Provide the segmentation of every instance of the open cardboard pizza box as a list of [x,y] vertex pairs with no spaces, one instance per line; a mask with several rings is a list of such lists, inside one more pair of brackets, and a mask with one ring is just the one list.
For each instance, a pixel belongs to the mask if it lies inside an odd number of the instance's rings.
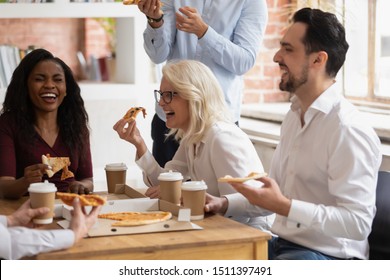
[[[107,199],[107,201],[113,200],[128,199],[150,199],[146,195],[136,189],[124,184],[117,184],[115,189],[115,193],[106,193],[102,194],[98,193],[96,194],[99,194]],[[54,218],[59,218],[63,217],[63,209],[65,206],[62,201],[59,198],[55,200]]]
[[[100,213],[116,212],[135,211],[143,212],[144,211],[168,211],[172,213],[172,217],[170,220],[148,225],[124,227],[112,227],[111,224],[116,221],[106,219],[98,219],[98,221],[91,229],[88,233],[88,237],[134,234],[158,232],[184,231],[187,230],[198,230],[203,228],[190,222],[190,209],[181,207],[163,200],[155,199],[122,199],[118,200],[109,200],[101,209]],[[64,220],[58,222],[59,225],[64,228],[68,228],[71,217],[70,212],[72,208],[64,204],[63,213]]]
[[125,184],[117,184],[115,188],[115,192],[106,195],[107,200],[111,200],[126,199],[130,198],[133,199],[149,199],[146,195],[136,189],[129,186]]

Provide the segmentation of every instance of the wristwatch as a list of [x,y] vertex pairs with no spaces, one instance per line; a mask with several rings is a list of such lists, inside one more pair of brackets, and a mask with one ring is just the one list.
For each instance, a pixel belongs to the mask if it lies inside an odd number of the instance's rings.
[[149,23],[159,22],[163,19],[164,15],[163,13],[161,16],[162,17],[156,18],[158,19],[151,18],[147,16],[146,16]]

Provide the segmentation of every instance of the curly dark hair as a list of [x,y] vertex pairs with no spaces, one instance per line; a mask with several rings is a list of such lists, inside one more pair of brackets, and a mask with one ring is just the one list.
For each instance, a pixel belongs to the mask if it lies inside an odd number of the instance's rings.
[[81,90],[73,75],[72,71],[66,63],[45,49],[36,49],[26,55],[14,71],[9,85],[6,91],[5,99],[0,114],[9,114],[18,125],[21,139],[32,139],[35,134],[34,126],[36,115],[35,117],[34,106],[30,99],[28,91],[28,77],[38,63],[49,60],[53,61],[62,67],[65,75],[67,94],[62,103],[58,108],[57,121],[64,142],[71,150],[75,149],[79,151],[83,150],[89,140],[89,118],[84,106],[84,102],[81,96]]
[[328,55],[328,61],[326,67],[326,71],[330,77],[335,77],[344,63],[349,46],[346,40],[344,25],[342,25],[334,14],[317,9],[308,8],[304,8],[297,11],[294,15],[292,19],[294,23],[301,22],[307,25],[306,35],[303,41],[306,47],[306,53],[308,54],[319,51],[325,51]]

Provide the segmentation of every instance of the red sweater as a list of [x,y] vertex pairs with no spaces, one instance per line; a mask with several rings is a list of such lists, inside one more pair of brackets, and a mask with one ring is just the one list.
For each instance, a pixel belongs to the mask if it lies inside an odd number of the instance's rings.
[[63,181],[60,180],[62,171],[57,172],[51,179],[44,175],[43,180],[47,180],[55,184],[58,190],[62,192],[67,191],[69,183],[75,180],[80,180],[93,177],[92,164],[90,147],[88,138],[86,150],[82,151],[83,155],[82,160],[78,151],[70,151],[63,141],[62,137],[61,130],[52,148],[36,133],[33,139],[24,139],[27,141],[19,141],[19,132],[18,125],[14,123],[10,117],[5,114],[0,117],[0,177],[5,176],[15,177],[17,179],[23,177],[25,167],[42,162],[40,157],[44,154],[49,154],[53,157],[69,157],[71,162],[69,168],[74,174],[76,178],[69,178]]

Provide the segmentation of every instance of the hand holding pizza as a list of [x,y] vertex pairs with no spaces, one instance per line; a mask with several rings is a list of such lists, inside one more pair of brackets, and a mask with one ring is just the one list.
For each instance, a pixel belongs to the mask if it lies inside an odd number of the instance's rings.
[[50,166],[47,165],[42,163],[43,164],[37,164],[31,165],[25,168],[24,171],[24,175],[23,177],[28,186],[29,184],[34,183],[42,182],[42,178],[43,176],[46,172],[46,170],[50,169]]
[[262,178],[256,179],[264,184],[261,188],[255,188],[246,184],[242,182],[232,182],[231,186],[247,198],[249,202],[253,204],[273,212],[287,217],[291,206],[291,200],[283,195],[280,190],[280,187],[274,179],[267,177],[260,177]]
[[123,0],[124,5],[125,4],[127,3],[132,4],[137,4],[140,11],[150,18],[156,19],[160,18],[163,13],[161,9],[162,4],[160,0]]
[[74,232],[75,236],[75,243],[77,242],[86,236],[90,228],[96,223],[98,215],[102,206],[101,205],[97,206],[93,206],[91,211],[87,214],[84,207],[81,206],[80,200],[77,198],[73,200],[73,209],[71,212],[72,218],[70,222],[69,228]]
[[129,121],[125,119],[121,118],[113,127],[113,128],[118,134],[120,138],[131,143],[136,147],[137,151],[137,156],[140,157],[147,151],[147,148],[143,138],[142,137],[136,125],[136,121],[134,120]]

